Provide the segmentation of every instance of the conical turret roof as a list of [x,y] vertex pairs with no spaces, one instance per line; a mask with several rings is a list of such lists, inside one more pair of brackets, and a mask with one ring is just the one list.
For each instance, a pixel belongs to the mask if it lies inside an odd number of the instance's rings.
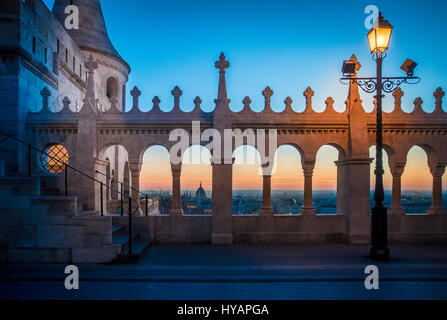
[[117,58],[122,62],[130,69],[127,63],[122,58],[117,51],[109,38],[100,2],[99,0],[55,0],[52,12],[54,16],[57,18],[63,27],[66,18],[65,9],[68,5],[74,5],[78,7],[79,11],[79,29],[66,30],[79,47],[84,50],[96,51]]

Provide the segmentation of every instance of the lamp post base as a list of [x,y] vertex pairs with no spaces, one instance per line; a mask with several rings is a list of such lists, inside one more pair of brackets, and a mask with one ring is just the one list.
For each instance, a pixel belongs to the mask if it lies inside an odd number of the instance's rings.
[[387,238],[388,234],[387,225],[387,208],[382,205],[377,205],[372,208],[372,215],[371,236],[371,240],[372,244],[370,252],[370,259],[377,261],[385,261],[389,260],[390,253],[387,244]]
[[388,248],[382,249],[372,247],[370,253],[370,259],[376,261],[388,261],[390,253]]

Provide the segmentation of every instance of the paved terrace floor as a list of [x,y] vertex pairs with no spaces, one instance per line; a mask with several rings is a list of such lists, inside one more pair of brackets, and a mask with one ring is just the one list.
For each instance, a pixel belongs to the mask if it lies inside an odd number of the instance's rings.
[[[390,245],[392,261],[381,263],[371,262],[368,258],[369,247],[343,244],[307,245],[253,245],[238,244],[226,247],[203,245],[154,245],[139,263],[130,265],[79,265],[80,290],[66,290],[64,286],[64,265],[26,264],[16,264],[0,265],[0,299],[205,299],[388,299],[447,299],[447,244],[432,244],[422,245],[398,244]],[[364,268],[371,264],[377,265],[380,272],[380,290],[366,290],[364,284],[365,277]]]

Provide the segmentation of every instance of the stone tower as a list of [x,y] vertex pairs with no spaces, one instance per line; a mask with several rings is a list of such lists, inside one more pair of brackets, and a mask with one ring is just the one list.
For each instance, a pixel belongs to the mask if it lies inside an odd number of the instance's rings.
[[119,54],[109,38],[100,2],[99,0],[55,0],[52,12],[63,27],[66,17],[65,8],[69,5],[74,5],[78,7],[79,11],[79,29],[66,30],[80,48],[85,60],[87,60],[91,53],[98,64],[95,77],[96,81],[96,91],[98,102],[98,108],[105,111],[113,106],[120,110],[125,109],[126,85],[130,71],[130,67]]

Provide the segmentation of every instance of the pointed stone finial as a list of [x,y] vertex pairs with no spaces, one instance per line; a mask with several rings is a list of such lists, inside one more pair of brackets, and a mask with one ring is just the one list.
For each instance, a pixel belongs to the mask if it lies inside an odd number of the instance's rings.
[[[362,106],[361,105],[362,101],[360,98],[359,90],[358,85],[355,81],[350,81],[349,83],[348,96],[346,101],[345,102],[348,112],[349,116],[350,115],[355,111],[364,112],[364,110]],[[357,57],[353,54],[349,60],[355,62],[356,65],[355,72],[352,76],[353,77],[357,77],[357,72],[361,69],[361,65],[357,59]]]
[[94,59],[92,54],[91,53],[88,59],[84,64],[85,68],[88,70],[87,89],[86,100],[90,102],[92,107],[96,107],[95,100],[96,102],[95,91],[94,70],[98,68],[98,64],[97,63]]
[[404,95],[404,93],[400,87],[398,87],[392,94],[394,98],[394,109],[395,111],[399,109],[401,109],[402,99],[402,98]]
[[250,105],[252,101],[251,100],[247,95],[243,100],[244,109],[250,109]]
[[132,109],[137,110],[139,107],[139,98],[141,94],[141,92],[135,85],[134,87],[130,93],[133,98],[133,104]]
[[310,110],[312,107],[312,98],[314,95],[314,91],[309,87],[304,91],[303,95],[305,96],[306,100],[306,110]]
[[439,110],[442,111],[442,100],[445,94],[441,87],[438,87],[434,93],[435,101],[435,110]]
[[226,69],[230,66],[229,62],[225,59],[225,56],[223,52],[222,52],[217,62],[215,62],[215,67],[220,70],[219,71],[219,78],[218,95],[217,99],[220,100],[225,100],[227,99],[227,95],[226,82],[225,75]]
[[326,107],[326,111],[333,109],[334,99],[332,97],[328,97],[325,101]]
[[71,102],[69,98],[66,96],[65,96],[62,101],[63,105],[63,110],[70,110],[70,106]]
[[201,107],[202,100],[201,99],[198,95],[194,100],[195,109],[200,109]]
[[226,70],[229,66],[229,62],[227,61],[225,56],[223,52],[222,51],[219,57],[219,60],[215,62],[215,67],[219,69],[219,72],[221,72],[225,73],[225,68]]
[[153,104],[153,108],[152,110],[156,109],[157,107],[159,110],[160,106],[160,103],[161,101],[158,96],[155,96],[152,100]]
[[418,110],[422,110],[422,108],[423,100],[419,97],[415,99],[414,102],[413,102],[415,106],[414,111]]
[[175,86],[175,87],[171,92],[174,98],[174,108],[180,108],[180,97],[182,94],[182,92],[178,86]]
[[356,76],[358,71],[360,70],[362,66],[355,55],[356,54],[352,54],[351,58],[349,59],[352,61],[356,63],[355,73],[354,76]]
[[97,63],[94,59],[92,54],[91,53],[87,61],[85,61],[84,65],[86,69],[87,69],[89,73],[94,72],[94,70],[98,68],[98,64]]
[[274,93],[272,89],[268,86],[262,91],[262,95],[264,96],[265,100],[265,110],[269,109],[271,106],[271,97]]
[[49,98],[51,95],[51,93],[47,87],[44,87],[40,92],[41,97],[42,95],[42,103],[43,111],[49,110]]
[[291,109],[292,107],[293,99],[292,101],[291,97],[288,96],[285,100],[284,102],[286,106],[286,109]]

